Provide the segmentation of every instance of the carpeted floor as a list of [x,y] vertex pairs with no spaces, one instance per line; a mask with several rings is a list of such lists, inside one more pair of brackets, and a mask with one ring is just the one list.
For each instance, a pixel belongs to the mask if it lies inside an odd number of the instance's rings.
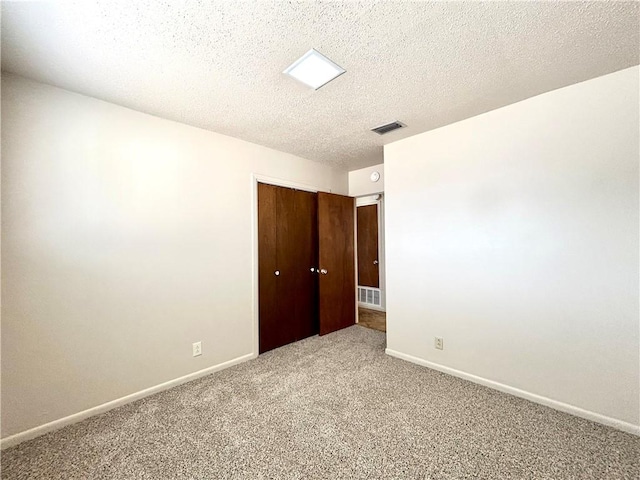
[[358,325],[377,330],[384,332],[386,332],[386,313],[366,308],[358,307]]
[[640,438],[384,355],[385,334],[357,326],[322,337],[314,337],[265,354],[256,359],[98,416],[2,452],[2,479],[170,479],[187,478],[210,479],[449,479],[472,478],[499,479],[637,479],[640,475]]

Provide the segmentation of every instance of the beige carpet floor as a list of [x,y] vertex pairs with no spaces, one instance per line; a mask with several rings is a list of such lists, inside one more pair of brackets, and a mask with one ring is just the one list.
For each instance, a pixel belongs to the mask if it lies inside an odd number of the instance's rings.
[[416,479],[638,479],[640,474],[640,438],[384,355],[385,334],[356,326],[322,337],[314,337],[267,353],[256,359],[100,415],[2,452],[2,478],[7,479]]

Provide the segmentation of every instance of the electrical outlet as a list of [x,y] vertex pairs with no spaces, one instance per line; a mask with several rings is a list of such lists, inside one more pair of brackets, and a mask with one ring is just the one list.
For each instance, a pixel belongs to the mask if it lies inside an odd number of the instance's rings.
[[443,338],[439,337],[435,337],[434,345],[436,349],[443,350]]
[[192,344],[193,357],[194,357],[202,355],[202,347],[201,342],[196,342]]

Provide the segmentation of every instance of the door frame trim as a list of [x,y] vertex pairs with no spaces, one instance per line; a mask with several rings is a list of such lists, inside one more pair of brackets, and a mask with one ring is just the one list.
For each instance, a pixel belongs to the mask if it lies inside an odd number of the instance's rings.
[[251,217],[252,269],[252,312],[253,324],[252,357],[255,358],[259,355],[259,289],[258,238],[258,183],[262,183],[277,186],[296,189],[315,193],[320,192],[332,193],[331,189],[316,186],[268,176],[260,174],[251,173]]

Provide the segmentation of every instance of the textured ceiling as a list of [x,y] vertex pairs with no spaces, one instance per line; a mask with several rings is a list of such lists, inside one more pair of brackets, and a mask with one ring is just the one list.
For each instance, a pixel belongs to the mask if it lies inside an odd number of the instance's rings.
[[[148,113],[239,138],[350,170],[382,162],[382,145],[557,88],[639,64],[639,4],[635,2],[436,2],[348,1],[344,2],[240,1],[185,1],[177,2],[104,0],[99,2],[2,2],[2,69],[11,72]],[[346,69],[347,73],[315,92],[280,73],[312,46]],[[369,128],[397,119],[409,126],[380,138]]]

